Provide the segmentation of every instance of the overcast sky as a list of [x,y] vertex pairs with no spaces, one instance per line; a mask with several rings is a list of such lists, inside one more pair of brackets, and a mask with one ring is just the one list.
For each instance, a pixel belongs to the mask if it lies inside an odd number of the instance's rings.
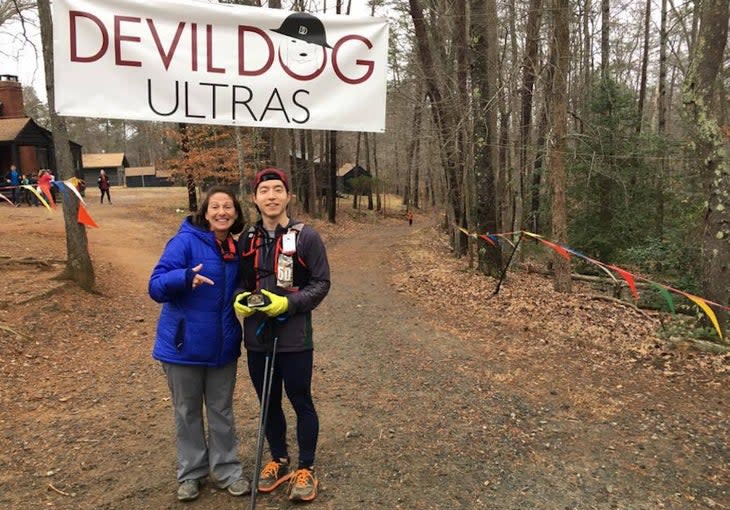
[[40,33],[34,13],[30,15],[34,18],[25,24],[25,32],[32,43],[27,42],[23,33],[23,24],[16,22],[4,24],[0,30],[0,74],[17,75],[23,85],[33,85],[39,97],[45,100],[45,84]]

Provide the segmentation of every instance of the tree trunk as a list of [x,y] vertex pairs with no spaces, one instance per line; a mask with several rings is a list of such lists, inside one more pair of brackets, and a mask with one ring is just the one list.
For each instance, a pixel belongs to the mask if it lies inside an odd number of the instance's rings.
[[[569,48],[569,33],[570,11],[569,0],[551,0],[553,7],[553,24],[550,61],[551,86],[548,103],[549,107],[548,118],[551,125],[548,149],[548,165],[552,188],[552,236],[558,243],[567,244],[566,185],[565,154],[567,122],[567,81],[570,61]],[[569,292],[571,288],[570,263],[557,254],[554,254],[555,280],[555,290],[561,292]]]
[[547,120],[547,114],[546,107],[542,107],[541,114],[537,129],[536,146],[537,149],[532,162],[531,199],[530,227],[532,232],[539,233],[541,229],[540,221],[540,217],[542,182],[542,174],[544,170],[545,163]]
[[[59,116],[55,109],[54,58],[53,49],[53,30],[50,4],[48,0],[38,0],[38,8],[44,59],[46,89],[49,105],[49,111],[57,169],[60,180],[65,180],[74,176],[74,169],[65,119]],[[88,243],[85,226],[77,221],[79,202],[74,193],[67,193],[63,202],[63,210],[66,238],[67,259],[65,267],[59,278],[73,281],[86,291],[92,290],[95,282],[95,273],[88,249]]]
[[318,186],[316,170],[314,159],[314,143],[312,130],[305,130],[306,151],[308,155],[307,166],[309,178],[310,214],[315,217],[319,217]]
[[601,77],[604,81],[608,79],[608,72],[610,57],[610,0],[601,0],[601,11],[602,15],[601,18],[602,22],[601,29]]
[[650,29],[651,15],[651,0],[646,0],[645,9],[643,47],[639,90],[638,111],[638,119],[636,129],[636,133],[641,133],[643,121],[644,107],[646,93],[648,64],[649,56]]
[[356,142],[355,161],[355,165],[359,165],[360,158],[361,142],[361,138],[363,133],[358,131],[356,137]]
[[[582,56],[582,72],[581,80],[583,89],[581,96],[581,103],[580,112],[584,112],[588,109],[588,105],[591,97],[593,65],[593,40],[591,30],[591,20],[592,0],[584,0],[583,7],[583,18],[582,29],[583,33]],[[578,122],[578,131],[582,134],[584,130],[583,122]]]
[[373,164],[374,174],[375,178],[374,183],[376,195],[376,211],[379,212],[382,210],[381,194],[382,190],[382,186],[380,181],[378,164],[377,153],[377,134],[373,134]]
[[[472,79],[478,94],[477,105],[479,114],[475,116],[474,137],[477,141],[475,152],[475,179],[477,218],[477,230],[482,233],[499,231],[499,212],[500,203],[497,191],[497,175],[499,161],[497,149],[498,142],[497,111],[499,101],[497,101],[498,51],[498,25],[496,0],[475,0],[472,4],[473,14],[473,54]],[[494,246],[480,251],[480,269],[487,274],[498,275],[502,265],[502,251]]]
[[[192,172],[188,164],[186,163],[185,168],[187,193],[188,195],[189,211],[193,212],[197,211],[197,204],[196,183]],[[187,125],[184,123],[178,123],[178,131],[181,137],[181,151],[183,155],[183,159],[187,159],[189,151],[189,140],[187,130]]]
[[418,179],[419,151],[420,139],[422,135],[421,130],[421,116],[423,97],[421,81],[419,80],[415,85],[415,91],[414,95],[415,99],[413,114],[413,126],[407,152],[406,176],[405,180],[406,184],[403,195],[404,199],[404,205],[409,209],[412,203],[414,208],[418,208]]
[[[292,185],[297,191],[298,198],[297,202],[301,204],[306,214],[311,214],[311,198],[309,194],[310,186],[305,184],[305,176],[307,180],[309,175],[307,162],[311,155],[307,153],[305,134],[305,130],[295,130],[295,138],[298,144],[298,152],[300,157],[295,159],[296,163],[295,168],[292,168]],[[295,150],[295,157],[297,153]]]
[[498,92],[500,98],[499,105],[500,112],[499,117],[497,158],[499,173],[501,177],[498,181],[497,192],[497,198],[498,202],[501,206],[498,214],[502,231],[512,231],[519,228],[513,228],[516,220],[515,215],[517,207],[516,202],[516,197],[520,194],[516,189],[517,181],[513,180],[511,170],[512,163],[509,156],[510,136],[510,127],[509,98],[507,90],[503,90],[502,94]]
[[[721,107],[715,100],[715,85],[722,63],[728,35],[729,5],[728,0],[705,0],[702,5],[700,24],[690,65],[683,89],[683,102],[693,130],[692,134],[699,162],[703,163],[702,174],[707,195],[702,246],[704,296],[718,303],[727,304],[730,299],[730,197],[728,193],[730,186],[730,163],[724,138],[717,119],[717,110]],[[722,331],[726,334],[730,331],[730,314],[722,310],[718,315]]]
[[[667,0],[662,0],[661,4],[660,23],[660,46],[657,109],[657,131],[658,137],[661,141],[665,134],[666,128],[667,106],[667,48],[668,44],[667,23]],[[659,166],[656,177],[655,190],[656,202],[654,228],[656,237],[661,240],[664,236],[664,189],[666,185],[666,172],[665,157],[659,158]]]
[[[247,181],[245,174],[245,153],[242,132],[243,128],[239,126],[235,126],[234,131],[237,152],[239,180],[239,198],[243,206],[244,215],[247,215],[247,212],[251,204],[250,195],[247,191],[248,190]],[[245,224],[253,223],[248,217],[243,218]]]
[[[74,176],[74,168],[65,120],[56,113],[54,76],[53,75],[53,25],[51,19],[51,7],[48,0],[38,0],[38,19],[40,23],[43,48],[43,64],[45,68],[46,89],[56,163],[59,178],[63,181]],[[66,229],[66,265],[59,278],[74,281],[78,286],[87,291],[94,289],[95,280],[94,267],[91,260],[85,226],[77,221],[79,206],[78,198],[72,193],[66,193],[63,202],[63,218]]]
[[520,125],[519,156],[521,196],[527,196],[526,181],[531,174],[531,162],[529,156],[529,151],[531,136],[534,83],[536,79],[536,70],[538,63],[538,43],[542,12],[542,0],[530,0],[529,5],[525,37],[525,52],[522,67],[522,85],[520,89],[521,104],[520,109]]
[[436,78],[437,72],[434,62],[434,51],[430,42],[429,32],[426,27],[420,0],[409,0],[410,13],[414,23],[414,27],[417,53],[425,75],[426,89],[432,105],[431,110],[435,127],[438,132],[441,150],[440,154],[445,173],[446,182],[447,204],[446,210],[450,216],[451,223],[448,227],[453,235],[453,241],[454,253],[458,256],[464,254],[463,235],[453,228],[452,224],[462,224],[464,215],[463,206],[463,186],[461,180],[462,175],[460,161],[462,155],[455,140],[458,130],[456,114],[445,99],[446,95],[439,85]]
[[[370,142],[369,144],[370,134],[366,132],[364,133],[365,139],[366,167],[368,171],[372,172],[370,153]],[[372,179],[370,185],[367,190],[363,189],[362,192],[367,191],[368,199],[368,210],[373,210],[372,185]]]
[[329,131],[329,186],[327,198],[328,198],[328,221],[333,224],[336,223],[336,212],[337,160],[337,131]]

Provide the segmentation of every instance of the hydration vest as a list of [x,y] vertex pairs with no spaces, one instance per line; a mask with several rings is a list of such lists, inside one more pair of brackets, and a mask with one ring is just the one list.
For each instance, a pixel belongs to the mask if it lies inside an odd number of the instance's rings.
[[[253,225],[239,240],[240,262],[240,275],[241,287],[246,291],[253,292],[260,289],[260,281],[268,276],[277,274],[279,256],[282,252],[282,235],[276,235],[272,256],[273,262],[272,269],[261,267],[262,257],[261,251],[268,233],[261,228]],[[284,290],[294,291],[307,284],[311,277],[311,273],[299,253],[295,252],[292,256],[293,262],[293,287]],[[287,227],[286,233],[294,233],[296,237],[296,247],[304,224],[300,222]]]

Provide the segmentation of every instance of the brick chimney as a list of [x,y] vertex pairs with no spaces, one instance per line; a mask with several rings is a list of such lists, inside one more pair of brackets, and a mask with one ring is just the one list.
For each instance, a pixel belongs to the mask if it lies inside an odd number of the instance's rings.
[[13,75],[0,75],[0,118],[21,117],[25,116],[22,88],[17,76]]

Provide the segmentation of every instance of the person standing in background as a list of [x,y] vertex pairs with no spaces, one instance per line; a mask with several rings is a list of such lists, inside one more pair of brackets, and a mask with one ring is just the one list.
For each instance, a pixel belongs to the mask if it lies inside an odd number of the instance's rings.
[[[28,206],[32,206],[32,192],[26,188],[22,188],[21,197],[22,195],[22,201],[28,205]],[[22,174],[20,182],[21,186],[26,186],[30,185],[30,181],[28,177],[24,174]]]
[[98,179],[98,186],[100,190],[101,194],[100,201],[103,204],[104,197],[105,193],[108,199],[108,203],[111,204],[110,191],[110,186],[109,179],[104,170],[102,169],[100,172]]
[[19,194],[21,181],[21,177],[16,165],[11,165],[10,170],[7,177],[7,182],[12,186],[11,193],[11,199],[13,203],[17,205],[19,202]]

